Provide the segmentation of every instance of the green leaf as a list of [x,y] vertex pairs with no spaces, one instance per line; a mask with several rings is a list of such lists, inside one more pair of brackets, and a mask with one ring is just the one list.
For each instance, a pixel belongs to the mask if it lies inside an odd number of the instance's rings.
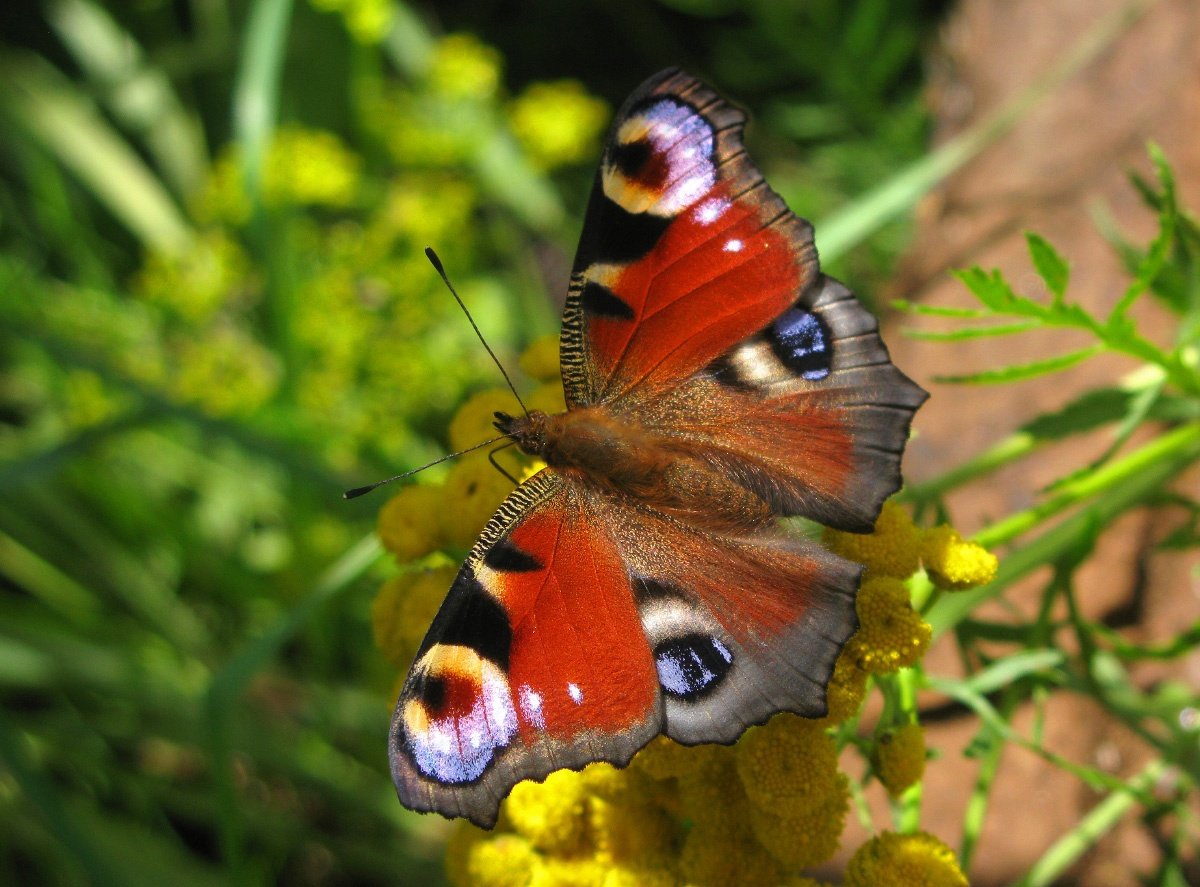
[[1042,279],[1053,296],[1055,305],[1060,303],[1065,293],[1069,278],[1069,265],[1047,240],[1035,233],[1027,232],[1025,236],[1032,261],[1038,274]]
[[904,329],[905,334],[916,339],[931,341],[956,341],[1010,335],[1038,328],[1043,325],[1038,321],[1031,320],[983,327],[966,327],[949,331],[931,331],[909,328]]
[[922,315],[969,319],[985,319],[995,317],[995,312],[980,309],[925,305],[911,302],[907,300],[897,299],[891,303],[893,308],[900,311]]
[[985,695],[1005,687],[1027,676],[1059,667],[1065,660],[1065,654],[1058,650],[1042,649],[1025,650],[1000,660],[967,678],[963,683],[966,688],[975,693]]
[[935,381],[948,384],[999,384],[1025,380],[1061,371],[1077,364],[1105,350],[1104,345],[1098,344],[1049,359],[968,374],[949,376],[934,376]]
[[999,270],[987,272],[978,266],[959,271],[955,274],[982,303],[993,311],[1003,313],[1015,313],[1020,302],[1027,301],[1015,294]]

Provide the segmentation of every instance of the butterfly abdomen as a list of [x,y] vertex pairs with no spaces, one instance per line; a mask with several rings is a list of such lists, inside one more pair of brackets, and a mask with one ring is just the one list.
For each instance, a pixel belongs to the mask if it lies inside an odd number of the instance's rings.
[[552,468],[574,475],[576,479],[637,501],[696,526],[725,531],[748,531],[771,522],[773,513],[763,499],[687,450],[677,439],[671,439],[614,416],[602,407],[589,407],[550,416],[533,410],[528,417],[507,417],[508,423],[497,423],[525,452],[543,459]]

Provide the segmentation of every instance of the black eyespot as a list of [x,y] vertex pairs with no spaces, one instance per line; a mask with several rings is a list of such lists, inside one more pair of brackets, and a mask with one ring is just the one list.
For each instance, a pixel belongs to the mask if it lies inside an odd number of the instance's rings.
[[446,681],[440,677],[427,674],[421,674],[416,691],[416,695],[428,712],[435,714],[440,712],[446,701],[447,691]]
[[660,684],[668,695],[687,701],[693,701],[712,691],[730,671],[733,661],[733,654],[718,638],[708,635],[694,633],[668,639],[658,644],[654,650]]

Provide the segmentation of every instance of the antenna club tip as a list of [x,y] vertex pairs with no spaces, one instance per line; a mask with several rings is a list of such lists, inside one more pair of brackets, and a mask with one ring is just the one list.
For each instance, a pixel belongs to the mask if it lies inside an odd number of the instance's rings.
[[432,247],[426,246],[424,250],[426,256],[431,263],[439,273],[444,276],[445,275],[444,268],[437,254]]

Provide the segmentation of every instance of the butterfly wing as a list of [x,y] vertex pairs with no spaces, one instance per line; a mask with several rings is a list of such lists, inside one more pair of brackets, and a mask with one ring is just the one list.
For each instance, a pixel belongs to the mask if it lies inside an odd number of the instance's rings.
[[685,743],[732,742],[747,727],[783,709],[814,717],[825,713],[825,688],[839,649],[856,627],[853,598],[860,568],[806,542],[783,537],[773,529],[736,539],[695,529],[626,498],[546,470],[520,486],[498,510],[467,559],[417,655],[397,703],[390,734],[391,767],[400,798],[409,808],[465,817],[486,828],[494,824],[500,802],[517,782],[602,759],[622,766],[652,737],[663,732]]
[[543,471],[518,487],[491,519],[460,571],[417,656],[401,692],[392,722],[389,748],[393,777],[402,802],[410,808],[466,817],[485,828],[494,824],[500,801],[519,780],[544,777],[556,769],[605,760],[623,765],[662,728],[662,701],[652,655],[642,630],[628,572],[591,494],[552,471]]
[[900,459],[914,412],[928,395],[892,365],[875,320],[843,285],[820,273],[810,225],[792,213],[748,159],[740,138],[745,116],[690,76],[671,69],[643,83],[617,114],[591,197],[564,314],[560,351],[567,402],[576,407],[597,404],[672,438],[681,449],[698,455],[761,497],[780,515],[803,515],[839,529],[869,531],[885,498],[898,490]]

